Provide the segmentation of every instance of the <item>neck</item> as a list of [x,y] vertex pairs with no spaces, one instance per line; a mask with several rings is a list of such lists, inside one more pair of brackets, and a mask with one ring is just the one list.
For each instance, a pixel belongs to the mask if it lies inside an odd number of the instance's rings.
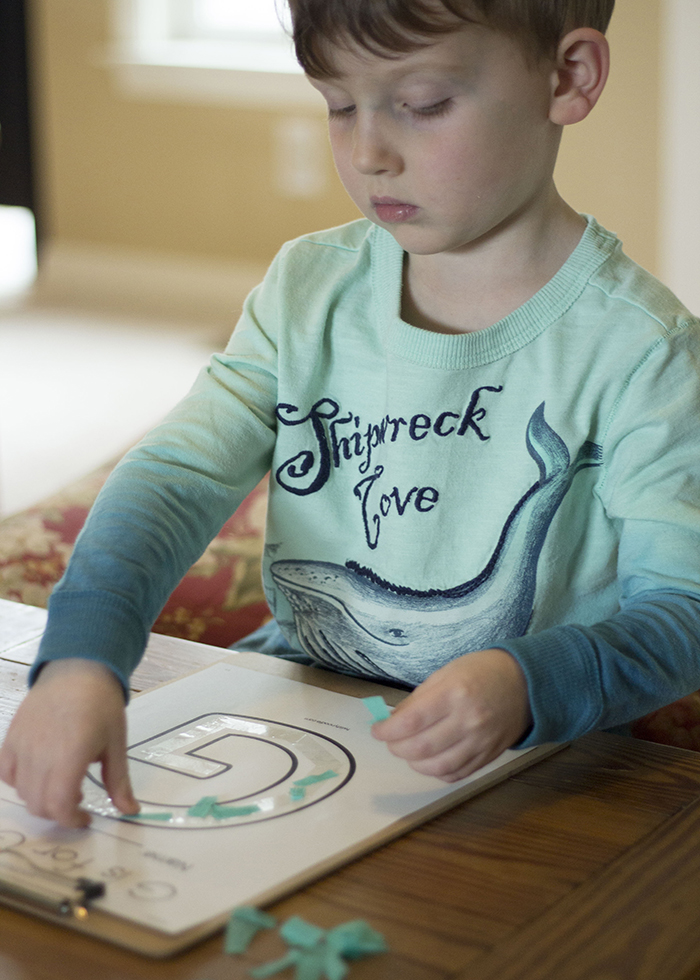
[[552,279],[578,245],[585,226],[585,220],[569,207],[554,190],[551,207],[533,220],[515,222],[511,228],[497,230],[463,249],[432,255],[406,255],[402,301],[402,318],[414,326],[440,333],[465,333],[484,329],[515,311]]

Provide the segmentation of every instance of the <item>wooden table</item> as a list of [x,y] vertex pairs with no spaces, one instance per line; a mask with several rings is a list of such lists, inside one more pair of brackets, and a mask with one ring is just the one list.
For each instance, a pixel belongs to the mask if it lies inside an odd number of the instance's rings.
[[[605,734],[590,735],[407,835],[271,907],[280,920],[294,913],[328,929],[348,919],[363,918],[385,935],[392,952],[352,964],[350,980],[680,980],[700,980],[700,754]],[[250,967],[283,954],[284,948],[276,934],[259,935],[246,957],[225,957],[220,935],[171,960],[159,963],[6,910],[0,910],[0,979],[7,980],[229,980],[246,977]],[[0,730],[5,726],[23,694],[28,663],[44,624],[44,611],[0,601]],[[228,651],[204,646],[192,647],[166,637],[155,637],[133,681],[136,692],[223,658]]]

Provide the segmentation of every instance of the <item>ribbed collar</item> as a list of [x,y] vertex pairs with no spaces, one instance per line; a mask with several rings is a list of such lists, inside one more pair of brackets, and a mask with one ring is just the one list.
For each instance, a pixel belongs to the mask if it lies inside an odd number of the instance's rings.
[[579,244],[555,276],[522,306],[498,322],[482,330],[464,334],[439,334],[407,324],[400,316],[404,252],[389,232],[377,226],[372,229],[372,284],[378,329],[388,348],[401,356],[429,367],[455,370],[488,364],[513,353],[530,343],[566,312],[582,293],[593,274],[619,246],[618,237],[606,231],[590,216],[586,216],[587,224]]

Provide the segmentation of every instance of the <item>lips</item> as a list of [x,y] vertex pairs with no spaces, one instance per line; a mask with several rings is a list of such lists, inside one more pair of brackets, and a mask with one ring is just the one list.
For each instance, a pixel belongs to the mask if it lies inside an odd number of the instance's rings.
[[372,207],[379,220],[383,223],[398,223],[407,221],[414,217],[420,210],[418,206],[389,197],[371,197],[370,202]]

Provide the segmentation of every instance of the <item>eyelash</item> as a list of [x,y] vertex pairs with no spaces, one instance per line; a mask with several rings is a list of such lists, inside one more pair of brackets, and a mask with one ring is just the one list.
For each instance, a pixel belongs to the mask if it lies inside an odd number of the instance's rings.
[[[452,107],[452,99],[448,98],[432,105],[419,108],[412,108],[406,104],[405,108],[413,115],[420,118],[434,118],[442,116],[449,112]],[[330,119],[346,119],[350,117],[355,110],[355,106],[351,105],[337,109],[329,108],[328,115]]]
[[452,98],[448,98],[429,106],[417,109],[412,109],[413,114],[426,117],[438,117],[446,114],[452,107]]

